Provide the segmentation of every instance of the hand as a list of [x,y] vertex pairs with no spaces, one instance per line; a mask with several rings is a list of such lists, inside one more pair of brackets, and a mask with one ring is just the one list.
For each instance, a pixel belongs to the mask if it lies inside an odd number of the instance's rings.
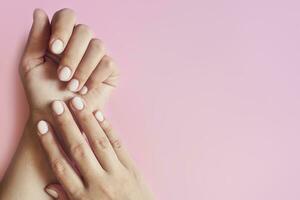
[[[37,123],[37,130],[41,143],[47,154],[54,173],[66,193],[65,195],[71,200],[76,199],[94,200],[98,199],[131,200],[148,200],[153,199],[151,194],[143,182],[141,177],[135,168],[132,160],[116,135],[115,131],[104,117],[100,111],[92,112],[83,99],[79,97],[75,97],[70,102],[70,107],[72,110],[73,116],[64,101],[54,101],[52,104],[52,110],[54,122],[52,127],[49,122],[42,120]],[[66,147],[66,152],[63,151],[55,136],[54,132],[58,133],[62,136],[63,142]],[[75,164],[79,171],[80,177],[75,171],[65,155],[65,152]],[[81,131],[85,133],[87,140],[82,136]]]
[[94,39],[91,29],[88,26],[80,24],[75,26],[76,21],[74,12],[69,9],[63,9],[56,12],[50,24],[47,16],[44,11],[38,9],[34,11],[33,22],[30,34],[20,66],[20,72],[26,92],[32,114],[40,116],[49,113],[48,106],[53,100],[58,99],[67,100],[75,96],[78,91],[93,110],[103,108],[104,103],[106,102],[111,92],[117,86],[118,72],[115,64],[111,58],[107,56],[102,42],[98,39]]

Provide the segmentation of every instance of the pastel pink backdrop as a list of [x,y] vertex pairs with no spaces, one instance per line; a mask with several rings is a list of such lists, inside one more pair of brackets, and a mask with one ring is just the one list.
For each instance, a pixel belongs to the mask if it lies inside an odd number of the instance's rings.
[[17,64],[30,27],[32,10],[37,7],[44,8],[51,16],[58,8],[67,7],[75,9],[78,15],[78,23],[88,23],[105,42],[111,54],[118,62],[122,71],[121,83],[106,111],[106,113],[120,132],[121,137],[129,148],[149,183],[155,192],[158,199],[180,200],[185,199],[218,200],[280,200],[284,199],[295,200],[300,199],[300,78],[300,2],[295,0],[260,0],[242,1],[238,0],[136,1],[131,0],[119,1],[64,1],[60,0],[44,1],[21,1],[12,0],[1,2],[0,23],[1,30],[0,69],[1,108],[0,171],[2,177],[10,155],[15,147],[25,121],[27,111],[25,98],[17,73]]

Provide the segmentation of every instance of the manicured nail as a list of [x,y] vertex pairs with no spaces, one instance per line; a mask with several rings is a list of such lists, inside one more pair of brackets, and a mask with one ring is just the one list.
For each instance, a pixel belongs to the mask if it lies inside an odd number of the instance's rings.
[[89,89],[85,86],[83,86],[81,90],[78,92],[82,95],[83,95],[87,94],[88,90]]
[[100,122],[104,121],[104,117],[102,113],[103,112],[97,111],[95,114],[96,119]]
[[68,81],[71,77],[71,73],[72,73],[70,68],[68,67],[64,67],[62,68],[61,68],[58,75],[60,80],[63,81]]
[[79,97],[74,97],[72,100],[72,104],[74,107],[74,108],[78,110],[82,110],[84,108],[84,104],[83,100]]
[[79,81],[76,79],[72,79],[68,84],[68,89],[73,92],[76,92],[79,86]]
[[47,188],[44,190],[52,197],[56,199],[57,197],[58,199],[58,194],[55,190]]
[[49,128],[48,130],[48,126],[47,122],[46,122],[43,120],[42,120],[38,122],[37,127],[40,134],[44,134],[48,132]]
[[55,54],[61,54],[63,52],[64,48],[64,44],[62,40],[58,39],[57,39],[52,43],[51,47],[51,51]]
[[53,110],[55,114],[60,115],[64,112],[64,107],[61,101],[54,101],[52,104],[52,110]]

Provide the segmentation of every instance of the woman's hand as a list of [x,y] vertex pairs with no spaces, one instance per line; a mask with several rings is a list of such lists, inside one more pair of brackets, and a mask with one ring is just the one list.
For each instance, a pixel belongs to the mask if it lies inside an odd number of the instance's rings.
[[93,38],[92,30],[86,25],[80,24],[76,24],[76,17],[74,12],[70,9],[63,9],[56,12],[53,17],[50,24],[48,17],[44,11],[38,9],[34,11],[33,23],[25,51],[20,64],[20,72],[26,92],[30,107],[31,114],[40,116],[48,113],[49,104],[56,99],[67,100],[73,97],[78,93],[81,95],[93,110],[102,109],[111,92],[117,86],[118,72],[117,67],[111,58],[107,56],[103,43],[100,39]]
[[[20,73],[26,93],[27,99],[30,106],[30,117],[25,129],[17,151],[5,175],[0,184],[0,199],[20,199],[24,200],[41,199],[50,199],[43,190],[49,182],[55,182],[56,180],[39,143],[37,135],[32,135],[35,130],[35,122],[42,118],[50,123],[54,121],[52,118],[50,106],[51,102],[57,99],[66,101],[77,95],[81,96],[93,111],[102,109],[111,92],[117,86],[118,72],[115,64],[107,54],[102,42],[94,37],[91,30],[88,26],[76,24],[76,17],[73,10],[67,9],[63,9],[56,12],[50,22],[46,13],[39,9],[35,9],[33,16],[33,23],[25,50],[20,63]],[[31,184],[27,184],[29,179]]]
[[[136,169],[130,157],[113,130],[111,126],[103,116],[100,111],[92,112],[82,98],[78,97],[74,97],[70,102],[70,106],[73,116],[64,101],[54,101],[52,104],[53,117],[54,121],[52,127],[48,121],[40,120],[37,124],[38,133],[42,145],[46,151],[54,173],[66,193],[67,197],[72,200],[82,199],[89,200],[110,199],[123,200],[127,199],[134,200],[149,200],[153,198]],[[66,149],[64,153],[56,136],[61,137]],[[75,171],[71,164],[74,162],[79,174]],[[82,133],[85,133],[85,137]]]

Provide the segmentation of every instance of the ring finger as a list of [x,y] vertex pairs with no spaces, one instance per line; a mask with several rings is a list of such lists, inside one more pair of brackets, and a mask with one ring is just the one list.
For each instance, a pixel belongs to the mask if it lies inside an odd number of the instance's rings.
[[70,91],[75,92],[79,91],[83,86],[104,55],[105,53],[105,49],[103,43],[98,39],[92,39],[89,43],[88,47],[83,57],[76,70],[72,79],[68,84],[68,86],[67,86]]

